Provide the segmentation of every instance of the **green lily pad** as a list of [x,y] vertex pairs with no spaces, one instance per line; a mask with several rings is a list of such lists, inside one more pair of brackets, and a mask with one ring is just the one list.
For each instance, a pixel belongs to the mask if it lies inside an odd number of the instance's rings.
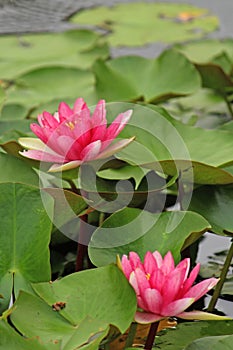
[[132,321],[136,310],[136,297],[134,292],[124,275],[115,265],[109,265],[101,268],[86,270],[78,273],[74,273],[52,283],[42,283],[34,284],[33,289],[46,303],[52,312],[52,305],[57,302],[61,301],[66,303],[65,308],[59,311],[60,316],[61,315],[73,325],[77,325],[88,316],[94,319],[116,326],[122,333],[126,330]]
[[0,167],[2,170],[0,173],[0,183],[14,182],[18,182],[39,187],[39,178],[35,171],[30,167],[23,161],[10,155],[11,154],[1,154],[0,152]]
[[218,28],[218,18],[210,13],[207,9],[201,8],[186,4],[150,3],[138,3],[120,4],[110,7],[103,7],[103,6],[81,11],[74,16],[71,21],[78,24],[93,25],[99,28],[109,31],[107,38],[112,46],[138,46],[147,44],[151,42],[159,42],[170,43],[183,41],[201,37]]
[[180,258],[180,253],[181,249],[192,243],[204,233],[210,227],[208,222],[199,214],[191,212],[176,212],[150,213],[146,211],[132,208],[126,208],[113,214],[104,221],[103,225],[94,232],[89,247],[89,255],[93,263],[97,266],[102,266],[115,261],[116,255],[120,255],[127,254],[131,251],[136,251],[142,259],[147,251],[153,251],[158,250],[162,255],[166,254],[170,249],[177,263]]
[[50,343],[45,345],[41,344],[40,340],[36,339],[28,339],[24,338],[17,332],[4,320],[0,320],[0,350],[12,349],[17,350],[32,350],[30,349],[37,350],[60,350],[60,342],[54,343]]
[[[44,103],[52,100],[56,98],[64,101],[68,98],[73,98],[74,100],[81,95],[85,98],[89,97],[93,91],[94,77],[91,72],[75,68],[53,67],[39,68],[19,77],[16,81],[16,84],[7,90],[7,99],[8,103],[16,103],[25,106],[29,109],[36,107],[41,103]],[[90,102],[90,100],[86,102]]]
[[44,206],[46,200],[46,210],[52,215],[53,207],[53,201],[48,194],[44,194],[42,203],[40,190],[35,187],[17,183],[0,183],[0,212],[1,216],[0,239],[0,253],[1,257],[0,264],[0,292],[3,296],[3,300],[0,303],[0,312],[8,308],[9,301],[13,292],[16,298],[20,290],[32,291],[30,282],[50,281],[49,245],[51,229],[51,224]]
[[113,101],[133,101],[142,99],[148,102],[150,101],[154,103],[163,100],[179,96],[184,96],[193,93],[199,89],[201,85],[200,77],[197,71],[190,61],[187,60],[183,55],[176,51],[172,50],[166,50],[157,59],[148,59],[137,56],[124,56],[105,62],[98,60],[93,67],[96,78],[96,89],[98,97],[105,98],[108,102]]
[[23,106],[19,104],[9,104],[5,103],[1,111],[0,116],[0,120],[2,121],[17,120],[24,119],[27,113],[27,109]]
[[[186,125],[174,119],[164,111],[155,106],[141,106],[124,103],[124,109],[133,108],[133,113],[130,122],[121,133],[122,137],[127,138],[135,136],[135,141],[116,154],[117,158],[131,164],[146,167],[173,176],[180,174],[185,182],[194,182],[203,184],[232,183],[232,175],[219,167],[231,165],[233,161],[232,153],[233,145],[232,133],[220,130],[206,130]],[[109,118],[116,114],[122,104],[113,103],[109,105],[111,113],[109,113]],[[212,147],[206,147],[207,144]]]
[[[28,338],[38,338],[43,345],[45,349],[52,344],[60,343],[60,348],[67,350],[72,350],[84,347],[92,350],[91,343],[94,342],[94,347],[92,348],[98,350],[98,345],[107,333],[109,327],[107,323],[98,319],[93,319],[89,317],[82,319],[79,323],[74,325],[61,316],[59,310],[57,310],[51,306],[47,305],[42,299],[28,293],[21,292],[15,304],[15,308],[11,314],[11,319],[14,325],[20,332],[22,334]],[[26,317],[22,317],[22,313],[28,316]]]
[[97,58],[107,58],[109,54],[108,49],[98,34],[87,30],[74,30],[61,33],[34,34],[2,36],[0,39],[0,45],[1,49],[0,56],[0,79],[6,79],[11,80],[29,71],[48,66],[54,66],[73,67],[85,69],[90,67]]

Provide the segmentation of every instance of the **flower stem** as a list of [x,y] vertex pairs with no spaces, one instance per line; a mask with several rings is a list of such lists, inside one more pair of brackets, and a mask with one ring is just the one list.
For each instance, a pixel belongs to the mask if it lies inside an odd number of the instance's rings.
[[128,335],[126,341],[125,348],[132,347],[136,332],[137,328],[137,324],[136,322],[132,322],[132,323],[129,329]]
[[226,278],[233,256],[233,242],[232,240],[231,246],[228,252],[223,268],[221,272],[220,279],[215,289],[209,304],[207,310],[208,312],[212,312],[213,311],[216,304],[219,296],[220,296],[222,288]]
[[147,337],[146,343],[144,347],[144,349],[149,350],[151,350],[153,346],[155,337],[158,329],[159,323],[159,321],[152,323],[150,327],[149,333]]
[[78,242],[76,261],[76,266],[75,270],[76,272],[81,271],[84,269],[84,261],[86,255],[87,257],[87,246],[86,244],[82,244],[82,242],[85,242],[85,229],[86,223],[88,219],[88,215],[87,214],[83,214],[85,215],[80,216],[79,238],[79,244]]

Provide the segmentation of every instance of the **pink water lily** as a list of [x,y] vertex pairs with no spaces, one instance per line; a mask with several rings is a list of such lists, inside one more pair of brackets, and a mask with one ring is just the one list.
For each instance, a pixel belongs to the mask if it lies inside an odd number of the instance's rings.
[[159,251],[153,253],[147,252],[144,259],[144,263],[142,263],[137,253],[133,252],[129,252],[129,258],[124,254],[121,261],[121,267],[126,277],[136,292],[138,307],[135,317],[135,321],[139,323],[150,323],[158,321],[162,319],[175,316],[186,319],[227,319],[227,318],[200,311],[194,311],[184,312],[188,307],[204,295],[218,283],[218,279],[214,278],[210,278],[194,285],[194,282],[199,272],[200,264],[197,264],[193,270],[189,274],[190,266],[190,258],[183,259],[176,267],[171,252],[168,252],[163,259]]
[[132,110],[128,110],[118,115],[110,126],[107,126],[106,112],[104,100],[100,100],[96,106],[92,116],[88,107],[83,98],[78,98],[74,104],[73,110],[65,102],[61,102],[56,113],[52,115],[46,111],[38,116],[39,125],[35,123],[31,124],[31,129],[38,138],[20,138],[19,143],[28,150],[20,152],[23,156],[44,162],[54,162],[49,171],[58,171],[70,169],[77,167],[84,162],[98,159],[107,158],[129,144],[135,138],[123,139],[113,144],[112,143],[122,130],[131,117]]

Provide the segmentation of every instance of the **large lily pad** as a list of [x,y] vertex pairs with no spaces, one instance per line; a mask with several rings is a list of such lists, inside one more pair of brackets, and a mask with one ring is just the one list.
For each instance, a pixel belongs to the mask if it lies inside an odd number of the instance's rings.
[[180,258],[180,252],[183,247],[194,241],[204,232],[210,227],[208,222],[198,214],[191,212],[166,212],[153,214],[143,210],[130,208],[126,208],[113,214],[104,222],[102,226],[95,231],[92,237],[89,247],[89,254],[92,261],[95,265],[100,266],[105,265],[115,260],[117,254],[122,255],[127,254],[131,251],[136,251],[142,259],[147,251],[159,250],[161,254],[166,254],[170,249],[177,263]]
[[[94,78],[93,74],[91,72],[75,68],[70,68],[51,66],[52,67],[39,68],[20,76],[16,81],[15,85],[8,89],[8,103],[16,103],[25,106],[29,109],[36,107],[41,103],[45,103],[54,99],[60,99],[60,101],[72,98],[75,100],[78,96],[88,97],[93,92]],[[86,102],[90,102],[90,100]]]
[[218,26],[218,19],[206,9],[196,7],[191,5],[185,4],[151,3],[140,2],[138,3],[120,4],[108,8],[102,7],[92,8],[78,13],[72,18],[72,22],[80,24],[93,25],[105,30],[109,31],[108,39],[111,45],[116,46],[138,46],[157,41],[167,43],[178,42],[201,37],[207,33],[215,30]]
[[[103,338],[107,333],[109,327],[107,323],[98,319],[92,319],[88,317],[84,318],[77,324],[72,324],[60,315],[59,311],[55,312],[52,306],[47,305],[43,300],[33,295],[23,292],[19,296],[15,304],[15,308],[11,315],[11,319],[15,327],[25,336],[29,338],[33,337],[39,339],[42,344],[44,344],[44,349],[50,348],[51,344],[59,343],[60,347],[58,348],[65,350],[72,350],[84,347],[88,349],[98,349],[98,345]],[[28,317],[21,317],[25,313]],[[33,327],[32,328],[32,324],[37,326]]]
[[164,51],[157,59],[148,59],[137,56],[124,56],[105,62],[100,60],[95,63],[94,67],[94,71],[96,78],[96,88],[98,97],[105,98],[108,102],[113,101],[129,101],[142,99],[146,101],[156,102],[178,96],[184,96],[193,93],[199,89],[201,83],[199,74],[191,63],[183,55],[176,51],[172,50]]
[[83,271],[69,275],[60,280],[57,280],[52,283],[44,283],[34,284],[33,287],[36,292],[49,306],[51,310],[53,304],[59,301],[65,302],[65,308],[60,310],[60,314],[73,325],[79,324],[84,319],[88,316],[94,319],[110,324],[115,325],[121,332],[125,331],[132,321],[136,310],[136,297],[134,292],[122,272],[114,265],[110,265],[102,268]]
[[[4,296],[0,301],[0,310],[3,311],[8,307],[12,292],[16,297],[21,289],[32,291],[30,282],[38,282],[50,280],[49,245],[51,229],[51,224],[41,199],[41,194],[38,188],[21,184],[7,183],[2,183],[0,186],[0,215],[1,219],[0,234],[0,293]],[[51,215],[53,207],[53,200],[46,194],[44,194],[44,201],[46,201],[46,207]]]
[[[133,114],[130,122],[121,133],[121,136],[127,138],[133,135],[137,138],[124,149],[115,155],[116,157],[133,165],[137,165],[150,168],[174,176],[180,173],[181,178],[185,181],[199,183],[203,184],[232,183],[232,174],[218,167],[229,165],[233,162],[232,152],[233,144],[232,133],[220,130],[206,130],[186,125],[174,119],[164,111],[154,106],[143,107],[138,105],[113,103],[108,106],[110,110],[109,114],[109,119],[116,115],[120,108],[128,109],[133,108]],[[212,145],[208,148],[206,145]]]
[[0,56],[0,79],[13,79],[32,70],[48,66],[54,66],[73,67],[85,69],[90,67],[97,58],[107,58],[108,54],[108,49],[99,35],[91,31],[85,30],[73,30],[62,33],[30,34],[13,36],[13,35],[0,37],[0,45],[1,49]]

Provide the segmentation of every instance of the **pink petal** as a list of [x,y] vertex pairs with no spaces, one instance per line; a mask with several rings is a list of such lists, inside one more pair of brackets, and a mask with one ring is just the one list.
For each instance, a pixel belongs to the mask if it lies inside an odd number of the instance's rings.
[[135,275],[139,289],[140,293],[138,294],[142,295],[146,289],[150,288],[150,284],[146,275],[144,271],[145,270],[139,269],[141,268],[136,268],[135,271]]
[[135,274],[134,270],[130,275],[129,278],[129,282],[132,286],[134,289],[137,296],[141,295],[140,294],[139,285],[138,286],[138,281],[135,275]]
[[73,110],[64,102],[61,102],[59,105],[58,109],[59,117],[60,121],[62,121],[69,118],[70,116],[74,114]]
[[111,156],[127,146],[136,138],[134,137],[133,137],[129,139],[124,139],[117,142],[115,144],[108,147],[103,151],[99,154],[97,159],[101,159],[110,157]]
[[131,273],[133,270],[131,265],[128,259],[127,255],[123,255],[122,258],[121,263],[123,271],[127,279],[129,279],[129,277]]
[[174,259],[170,251],[164,256],[162,267],[161,265],[161,269],[165,275],[170,273],[170,272],[174,270],[175,266],[174,261]]
[[96,106],[93,114],[91,119],[92,123],[92,126],[105,125],[107,124],[106,116],[105,101],[106,100],[100,100]]
[[33,133],[40,139],[45,143],[47,143],[48,139],[46,134],[45,133],[43,128],[37,124],[36,123],[32,123],[31,125],[30,123],[30,127]]
[[75,101],[73,111],[74,114],[79,114],[80,112],[81,111],[85,109],[88,109],[89,110],[83,98],[79,98]]
[[151,275],[155,269],[156,270],[158,268],[157,265],[157,263],[153,255],[150,251],[148,251],[145,256],[144,261],[144,269],[147,275],[148,272]]
[[164,274],[161,269],[157,269],[152,272],[150,279],[150,283],[151,287],[156,289],[161,292],[162,292],[163,285],[166,280],[166,276]]
[[185,293],[184,297],[191,297],[197,300],[203,296],[204,295],[218,283],[219,279],[215,278],[210,278],[205,280],[195,285],[186,293]]
[[68,162],[62,165],[58,164],[53,164],[48,171],[51,172],[59,172],[68,170],[76,168],[83,162],[80,161],[70,161],[72,162]]
[[38,121],[41,126],[41,127],[52,128],[56,128],[59,124],[58,122],[49,112],[45,111],[43,113],[38,115]]
[[152,313],[142,312],[136,312],[135,317],[134,317],[136,322],[142,324],[148,324],[159,321],[160,320],[165,318],[164,316],[158,315]]
[[189,277],[187,279],[184,284],[184,294],[190,289],[197,277],[200,269],[200,264],[197,264],[191,272]]
[[[195,300],[194,298],[184,298],[172,302],[168,304],[164,304],[163,308],[162,309],[161,314],[168,317],[175,316],[179,314],[188,308]],[[167,300],[163,301],[166,302],[166,301]]]
[[142,297],[147,306],[147,311],[149,311],[156,314],[160,314],[162,307],[163,302],[163,298],[160,293],[160,292],[155,289],[152,289],[150,288],[145,290],[141,297]]
[[133,111],[131,110],[129,110],[125,112],[118,115],[112,123],[108,128],[106,134],[106,139],[115,139],[125,126],[126,124],[129,120],[131,116]]
[[153,252],[153,255],[157,263],[158,268],[160,268],[162,266],[163,260],[162,256],[161,255],[158,251],[154,251],[156,252]]
[[186,273],[184,279],[187,279],[190,267],[190,258],[186,258],[182,260],[181,260],[179,264],[176,267],[176,269],[181,269],[186,268]]
[[74,160],[79,160],[82,149],[78,142],[69,136],[62,135],[57,138],[57,144],[59,148],[60,152],[59,153],[63,154],[65,159]]
[[221,316],[206,312],[200,311],[192,311],[188,312],[183,312],[178,315],[176,315],[177,317],[188,320],[232,320],[232,318],[225,316]]
[[87,145],[82,151],[80,155],[80,158],[84,161],[88,161],[96,159],[98,154],[99,154],[101,147],[101,141],[99,140],[96,141]]
[[27,150],[29,151],[18,152],[25,157],[32,159],[33,159],[46,162],[51,162],[62,163],[64,162],[64,158],[58,155],[56,155],[44,152],[40,150]]
[[161,291],[161,294],[163,295],[164,301],[165,299],[167,304],[178,298],[177,295],[179,295],[179,291],[182,289],[183,283],[184,278],[186,273],[186,268],[184,265],[182,269],[177,269],[173,270],[170,274],[167,275]]
[[137,269],[135,268],[139,268],[143,270],[144,270],[143,265],[138,254],[135,252],[130,252],[129,255],[129,261],[133,270]]

